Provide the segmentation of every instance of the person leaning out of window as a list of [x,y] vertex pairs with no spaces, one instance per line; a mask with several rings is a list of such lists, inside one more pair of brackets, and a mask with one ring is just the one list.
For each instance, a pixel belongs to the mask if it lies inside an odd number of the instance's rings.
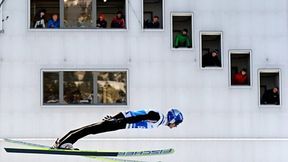
[[60,28],[60,21],[58,17],[58,14],[53,14],[52,17],[48,22],[48,28]]
[[261,99],[261,104],[264,105],[270,104],[273,105],[278,105],[280,104],[279,93],[279,89],[278,87],[274,87],[273,89],[266,90],[263,95]]
[[175,41],[174,44],[174,48],[192,48],[192,42],[190,38],[189,39],[188,31],[187,29],[183,29],[181,33],[181,34],[176,35]]
[[247,85],[248,83],[248,81],[247,70],[244,68],[242,69],[238,72],[234,74],[232,82],[233,85]]
[[210,50],[207,54],[203,55],[202,60],[202,67],[221,67],[221,62],[219,58],[219,52],[216,48],[215,51],[214,49],[211,53]]
[[105,15],[104,14],[100,14],[98,19],[97,20],[96,27],[99,28],[107,28],[107,21],[105,19]]
[[40,9],[42,10],[39,10],[36,14],[34,18],[34,28],[46,28],[46,18],[45,20],[46,10],[44,9]]
[[123,17],[123,13],[120,11],[118,11],[116,17],[114,17],[111,23],[111,28],[125,28],[125,21]]
[[146,20],[144,24],[144,28],[148,28],[155,29],[160,28],[159,17],[158,16],[154,16],[151,22],[151,20]]

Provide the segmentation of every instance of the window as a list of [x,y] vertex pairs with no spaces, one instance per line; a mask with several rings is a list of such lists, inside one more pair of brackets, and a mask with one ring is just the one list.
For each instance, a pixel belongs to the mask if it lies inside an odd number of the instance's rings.
[[109,105],[127,105],[127,70],[121,70],[117,71],[43,71],[42,74],[43,85],[42,92],[42,104],[45,105]]
[[[127,22],[126,13],[125,0],[97,0],[97,28],[101,28],[101,29],[105,28],[105,24],[103,27],[103,23],[100,19],[101,17],[105,17],[104,18],[107,23],[107,28],[118,28],[123,29],[127,27],[126,20]],[[119,16],[118,17],[118,18],[115,17]]]
[[221,69],[223,65],[222,46],[222,32],[200,32],[200,60],[201,68],[209,69],[210,68],[214,69],[216,68]]
[[149,30],[156,29],[163,29],[164,23],[164,2],[163,0],[142,0],[143,2],[142,17],[143,23],[142,21],[143,29]]
[[172,13],[171,16],[171,25],[172,23],[171,32],[171,45],[173,49],[181,49],[179,50],[192,49],[193,47],[193,42],[194,44],[192,37],[193,39],[193,14],[191,13]]
[[126,0],[30,0],[30,28],[47,28],[80,29],[126,29],[127,25],[126,20]]
[[59,97],[59,74],[61,73],[57,72],[45,72],[43,75],[43,102],[47,104],[55,104],[59,103],[60,98]]
[[[57,19],[60,20],[60,16],[59,18],[60,12],[60,0],[31,0],[30,7],[30,28],[48,28],[48,20],[52,18],[54,14],[57,15]],[[55,28],[60,27],[60,22],[59,20],[57,26],[55,26]]]
[[281,105],[281,76],[280,69],[261,69],[258,71],[259,83],[259,105],[262,107],[268,106],[268,107],[272,106],[277,107]]
[[252,81],[251,58],[251,50],[230,50],[229,53],[229,70],[230,68],[229,74],[229,78],[230,86],[235,87],[249,87],[252,85]]
[[64,0],[64,28],[92,28],[93,24],[93,14],[92,7],[93,5],[92,0]]

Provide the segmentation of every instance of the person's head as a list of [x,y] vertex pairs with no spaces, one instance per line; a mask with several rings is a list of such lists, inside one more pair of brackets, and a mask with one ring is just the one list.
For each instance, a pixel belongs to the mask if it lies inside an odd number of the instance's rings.
[[52,17],[53,21],[57,21],[58,19],[58,15],[57,14],[53,14]]
[[99,17],[100,22],[101,21],[105,20],[105,18],[104,14],[100,14]]
[[167,126],[172,129],[172,128],[176,127],[181,123],[183,122],[183,115],[179,110],[175,109],[172,109],[168,111],[167,116]]
[[182,35],[187,35],[188,33],[188,29],[183,29],[182,31]]
[[120,11],[118,11],[116,15],[118,19],[119,18],[122,18],[123,13]]
[[46,14],[46,10],[45,9],[41,9],[39,12],[39,16],[42,17]]
[[278,87],[275,87],[272,89],[273,93],[278,93],[279,91]]
[[240,74],[244,76],[247,75],[247,71],[244,67],[243,69],[241,69],[240,73],[242,73]]
[[217,51],[219,50],[213,50],[211,53],[212,57],[217,57],[219,52]]
[[153,19],[153,21],[154,23],[159,21],[159,17],[158,16],[154,16]]

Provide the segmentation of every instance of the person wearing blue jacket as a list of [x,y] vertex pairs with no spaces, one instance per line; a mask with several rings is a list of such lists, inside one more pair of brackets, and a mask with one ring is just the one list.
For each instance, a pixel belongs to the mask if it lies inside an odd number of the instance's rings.
[[168,110],[167,116],[159,112],[151,110],[143,110],[133,111],[121,112],[114,116],[106,116],[103,121],[82,127],[78,129],[73,130],[68,133],[60,139],[57,139],[52,147],[52,148],[57,149],[65,149],[74,150],[73,145],[75,142],[84,137],[91,134],[96,134],[124,129],[146,129],[157,128],[160,126],[167,126],[172,129],[178,126],[183,120],[183,115],[179,110],[175,109]]
[[57,14],[53,14],[52,17],[48,22],[48,28],[60,28],[60,20],[58,19],[58,15]]

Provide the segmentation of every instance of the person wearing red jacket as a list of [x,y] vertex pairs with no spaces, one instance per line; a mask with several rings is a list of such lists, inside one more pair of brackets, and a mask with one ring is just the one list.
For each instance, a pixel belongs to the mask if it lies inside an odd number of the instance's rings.
[[234,74],[232,84],[235,85],[246,85],[248,84],[248,80],[247,71],[246,69],[241,69],[239,72]]
[[113,19],[111,23],[111,28],[125,28],[125,21],[123,17],[123,13],[120,11],[118,11],[116,17],[114,18]]

